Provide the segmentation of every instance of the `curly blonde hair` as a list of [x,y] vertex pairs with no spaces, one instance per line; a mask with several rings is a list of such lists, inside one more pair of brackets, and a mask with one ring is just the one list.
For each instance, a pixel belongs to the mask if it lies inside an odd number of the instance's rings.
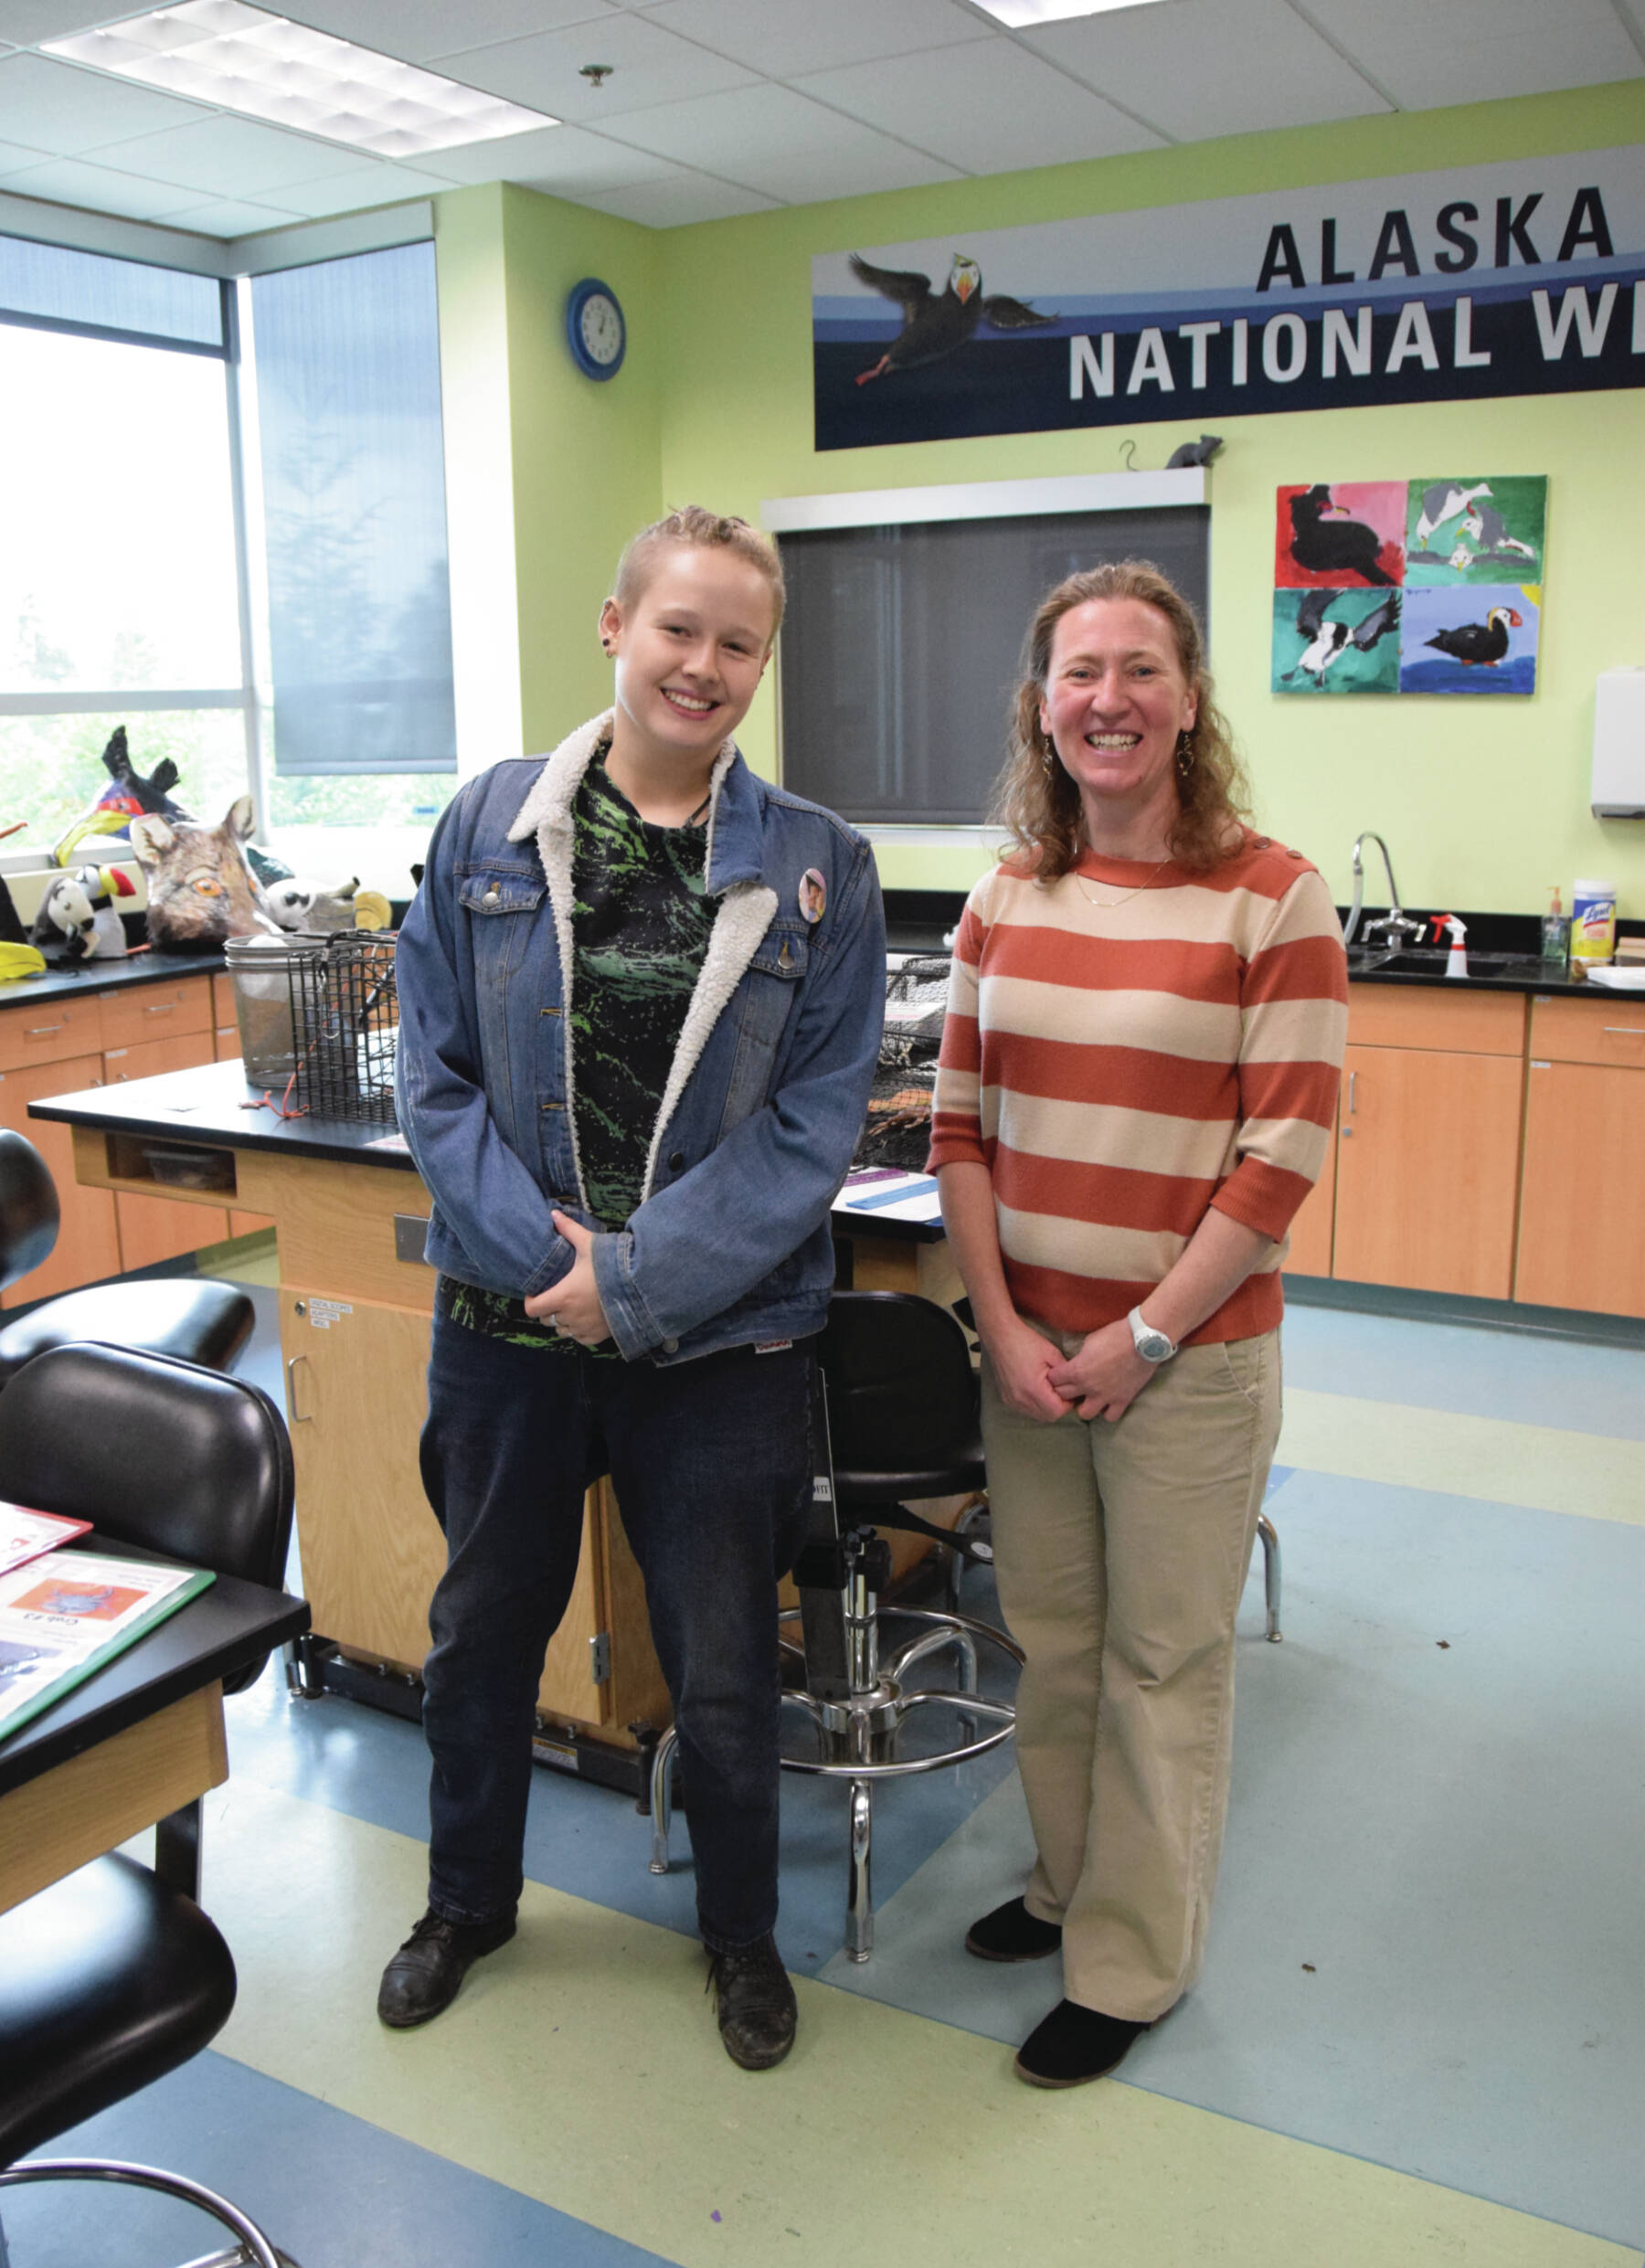
[[1251,806],[1249,784],[1226,720],[1215,705],[1200,624],[1192,606],[1156,565],[1129,558],[1075,573],[1051,590],[1036,612],[1026,638],[1012,718],[1009,755],[997,784],[992,819],[1008,828],[1022,856],[1042,882],[1055,881],[1073,868],[1085,846],[1081,795],[1040,726],[1039,710],[1046,691],[1056,624],[1073,608],[1095,600],[1132,599],[1154,608],[1169,623],[1183,674],[1197,699],[1196,721],[1180,744],[1173,774],[1180,810],[1167,838],[1170,857],[1188,873],[1208,874],[1239,847]]
[[696,504],[677,508],[637,533],[626,545],[619,563],[612,594],[620,609],[628,609],[643,591],[652,573],[654,555],[667,545],[727,548],[760,574],[770,589],[773,604],[772,641],[780,625],[787,599],[784,577],[777,548],[770,539],[738,515],[720,515]]

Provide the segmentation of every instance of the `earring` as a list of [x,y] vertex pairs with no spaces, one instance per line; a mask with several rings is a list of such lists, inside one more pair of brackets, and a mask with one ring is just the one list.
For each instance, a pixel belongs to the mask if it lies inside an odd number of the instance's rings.
[[1179,776],[1185,779],[1192,775],[1195,759],[1195,755],[1188,733],[1183,730],[1179,735],[1175,754],[1175,763]]

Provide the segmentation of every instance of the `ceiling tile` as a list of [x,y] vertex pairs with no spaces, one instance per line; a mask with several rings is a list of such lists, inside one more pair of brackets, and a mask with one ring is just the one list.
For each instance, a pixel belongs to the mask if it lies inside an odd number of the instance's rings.
[[5,189],[12,194],[32,196],[133,219],[159,220],[190,201],[190,192],[172,185],[156,183],[78,158],[55,158],[4,178]]
[[409,167],[383,164],[375,168],[373,178],[363,179],[357,169],[310,182],[283,185],[276,193],[280,205],[310,218],[320,218],[434,195],[450,186],[448,182]]
[[279,11],[297,21],[379,52],[419,64],[453,48],[455,33],[465,48],[479,48],[496,41],[515,39],[610,14],[607,0],[464,0],[458,23],[451,0],[274,0]]
[[35,147],[28,147],[0,141],[0,178],[25,166],[39,164],[50,154]]
[[[1024,36],[1037,51],[1176,139],[1194,140],[1385,111],[1389,107],[1374,87],[1282,0],[1167,0],[1167,4],[1052,25]],[[1355,0],[1362,19],[1372,11]]]
[[196,122],[112,145],[100,154],[111,164],[221,196],[259,196],[292,183],[335,176],[353,166],[365,183],[374,173],[378,161],[351,153],[337,145],[292,133],[252,121],[219,114],[196,119]]
[[285,226],[300,217],[289,208],[228,199],[220,199],[187,207],[167,215],[167,225],[213,237],[230,238]]
[[132,8],[116,5],[100,8],[85,0],[0,0],[0,26],[5,41],[24,48],[48,39],[66,37],[102,25],[116,16],[136,12]]
[[810,76],[796,82],[799,89],[944,159],[965,173],[981,174],[1049,164],[1161,146],[1159,138],[1011,40],[992,37],[984,41]]
[[785,202],[807,202],[958,178],[952,168],[781,87],[768,83],[635,112],[612,122],[611,134],[686,164],[711,149],[721,174]]
[[663,168],[659,162],[603,136],[574,126],[563,126],[443,150],[420,161],[428,169],[461,182],[478,183],[502,179],[535,186],[556,182],[568,194],[578,184],[614,188],[657,177]]
[[952,0],[828,0],[828,5],[773,6],[770,0],[664,0],[643,10],[650,19],[755,69],[779,79],[992,36],[989,25]]
[[60,61],[25,53],[0,58],[0,138],[29,141],[59,154],[76,154],[140,134],[209,117],[200,106]]
[[653,228],[663,228],[776,209],[779,201],[703,175],[680,173],[664,181],[614,191],[592,193],[578,200],[610,215]]
[[1315,18],[1327,32],[1341,40],[1404,107],[1419,110],[1496,99],[1630,78],[1645,72],[1645,60],[1608,0],[1382,0],[1374,13],[1359,0],[1310,0]]
[[[464,82],[564,120],[600,127],[626,111],[755,82],[756,74],[674,36],[644,17],[613,11],[595,24],[440,56],[436,67]],[[580,67],[592,62],[611,65],[614,75],[598,90],[579,76]]]

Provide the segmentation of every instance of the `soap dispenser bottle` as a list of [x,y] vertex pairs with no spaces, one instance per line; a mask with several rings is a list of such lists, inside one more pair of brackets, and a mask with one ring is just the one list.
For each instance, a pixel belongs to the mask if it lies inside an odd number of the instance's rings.
[[1541,959],[1544,963],[1556,964],[1563,970],[1569,960],[1570,940],[1570,919],[1562,911],[1561,893],[1558,885],[1553,885],[1549,909],[1543,917],[1541,934]]

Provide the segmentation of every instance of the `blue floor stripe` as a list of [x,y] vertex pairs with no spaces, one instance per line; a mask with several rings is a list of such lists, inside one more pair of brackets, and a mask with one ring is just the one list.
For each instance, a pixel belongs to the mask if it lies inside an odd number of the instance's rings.
[[[663,2257],[518,2193],[209,2050],[164,2080],[62,2136],[35,2156],[101,2156],[161,2167],[202,2182],[239,2207],[303,2268],[377,2268],[380,2263],[440,2263],[440,2268],[673,2268]],[[126,2188],[76,2183],[0,2192],[15,2268],[169,2268],[227,2245],[228,2233],[198,2213]],[[554,2149],[552,2104],[544,2103],[544,2151]],[[312,2083],[323,2093],[326,2073],[316,2068]]]

